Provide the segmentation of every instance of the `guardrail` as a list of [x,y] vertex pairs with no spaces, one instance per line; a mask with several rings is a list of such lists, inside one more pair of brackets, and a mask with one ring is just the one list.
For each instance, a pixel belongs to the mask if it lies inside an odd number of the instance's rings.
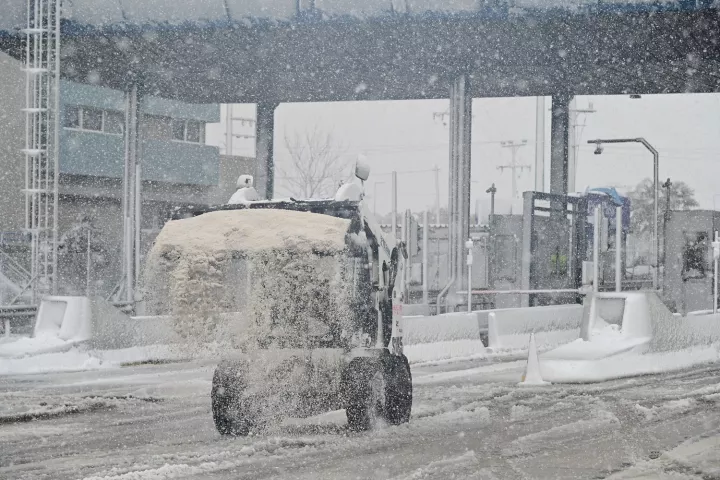
[[0,322],[3,326],[3,332],[6,337],[10,336],[13,327],[15,328],[28,327],[32,328],[33,322],[37,314],[37,306],[33,305],[0,305]]

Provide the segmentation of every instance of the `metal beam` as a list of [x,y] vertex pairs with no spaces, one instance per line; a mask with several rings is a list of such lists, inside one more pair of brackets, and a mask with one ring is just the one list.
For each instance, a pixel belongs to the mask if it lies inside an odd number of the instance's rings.
[[454,284],[456,290],[467,289],[467,266],[464,260],[464,242],[469,238],[470,214],[471,150],[472,97],[470,93],[470,84],[467,76],[463,75],[453,81],[450,87],[449,124],[450,135],[449,168],[449,193],[448,202],[449,224],[449,281],[439,294],[437,298],[437,307],[439,313],[442,299]]
[[536,128],[535,151],[535,191],[545,191],[545,111],[545,97],[541,96],[536,98]]
[[272,102],[262,102],[257,104],[256,117],[256,160],[255,187],[258,191],[259,195],[267,199],[272,199],[274,194],[274,144],[274,116],[278,103]]
[[137,283],[139,276],[140,258],[141,194],[140,138],[139,123],[139,100],[138,89],[136,85],[132,85],[125,93],[126,104],[125,135],[125,164],[123,180],[123,253],[124,259],[123,266],[125,282],[125,301],[134,303]]
[[453,182],[450,186],[450,200],[453,205],[451,222],[453,234],[452,262],[456,276],[456,286],[460,289],[467,289],[467,266],[465,261],[464,248],[465,241],[469,238],[470,214],[471,154],[472,98],[470,94],[470,84],[467,76],[460,76],[452,85],[450,99],[450,124],[451,138],[450,151],[451,163],[455,172],[451,177]]
[[569,118],[571,99],[571,95],[565,94],[560,94],[552,97],[551,143],[550,187],[550,193],[564,195],[568,194],[569,154]]

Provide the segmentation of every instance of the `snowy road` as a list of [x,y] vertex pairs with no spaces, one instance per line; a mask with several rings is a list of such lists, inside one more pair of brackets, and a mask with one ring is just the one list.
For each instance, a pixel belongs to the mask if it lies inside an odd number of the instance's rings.
[[0,479],[111,479],[122,480],[173,478],[246,479],[324,479],[347,478],[439,479],[460,478],[491,479],[555,479],[604,478],[613,474],[623,478],[712,478],[720,472],[719,459],[687,465],[687,456],[679,457],[678,445],[695,445],[698,439],[712,446],[720,445],[720,365],[706,366],[683,372],[589,385],[530,388],[516,387],[524,362],[488,364],[476,360],[414,367],[415,399],[411,424],[363,434],[346,432],[343,412],[334,412],[310,421],[288,423],[262,436],[246,438],[221,438],[214,429],[208,404],[213,365],[200,362],[141,366],[86,372],[0,377]]

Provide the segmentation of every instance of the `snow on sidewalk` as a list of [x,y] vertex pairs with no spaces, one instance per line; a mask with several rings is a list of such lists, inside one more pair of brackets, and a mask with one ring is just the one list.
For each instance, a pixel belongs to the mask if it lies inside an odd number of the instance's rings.
[[165,345],[152,345],[144,347],[133,347],[124,349],[103,351],[97,350],[88,350],[81,346],[74,346],[69,351],[50,353],[13,358],[0,358],[0,375],[13,375],[90,370],[119,367],[124,364],[155,361],[169,361],[182,359],[182,355],[177,350]]
[[75,344],[74,342],[61,339],[57,335],[47,334],[42,334],[35,337],[22,337],[18,338],[13,341],[0,343],[0,359],[5,358],[11,358],[46,353],[51,353],[70,350]]

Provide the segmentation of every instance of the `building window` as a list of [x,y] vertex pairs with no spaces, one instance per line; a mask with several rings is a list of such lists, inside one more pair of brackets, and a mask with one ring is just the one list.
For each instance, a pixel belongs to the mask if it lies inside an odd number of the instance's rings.
[[142,121],[142,127],[143,133],[146,138],[158,140],[170,140],[172,137],[172,122],[169,117],[150,115],[144,115]]
[[173,140],[184,141],[185,139],[185,120],[181,120],[175,119],[173,122]]
[[186,126],[186,141],[196,143],[201,143],[201,123],[196,121],[187,121]]
[[102,131],[103,115],[103,111],[98,109],[84,107],[82,110],[82,129],[87,130],[98,131]]
[[81,128],[80,119],[80,107],[74,106],[66,106],[64,114],[64,127],[69,128]]
[[125,117],[124,113],[116,111],[98,109],[90,107],[73,106],[67,105],[64,110],[63,124],[65,128],[75,129],[85,131],[100,132],[117,135],[122,135],[124,131],[124,125]]
[[122,135],[124,131],[125,116],[123,113],[111,111],[105,111],[104,127],[103,131],[110,134],[115,134]]
[[190,120],[174,119],[172,128],[173,130],[173,140],[194,143],[204,143],[205,124],[203,122]]

